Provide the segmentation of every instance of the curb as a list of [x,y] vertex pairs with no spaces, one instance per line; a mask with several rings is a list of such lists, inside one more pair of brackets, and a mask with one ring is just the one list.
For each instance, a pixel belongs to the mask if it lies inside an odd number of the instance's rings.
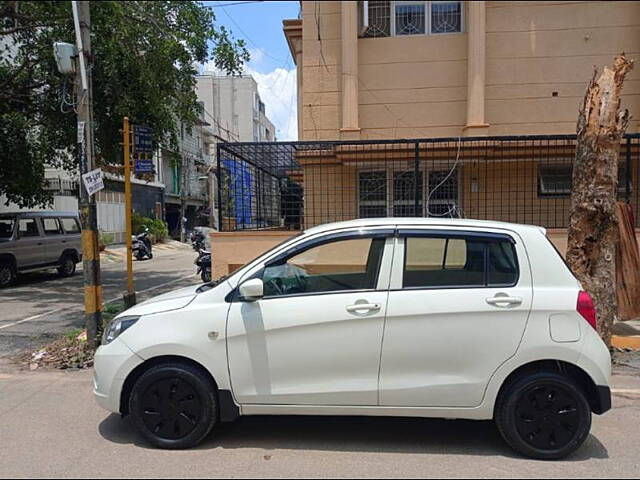
[[640,335],[630,336],[623,336],[613,335],[611,339],[611,346],[618,348],[636,350],[640,350]]

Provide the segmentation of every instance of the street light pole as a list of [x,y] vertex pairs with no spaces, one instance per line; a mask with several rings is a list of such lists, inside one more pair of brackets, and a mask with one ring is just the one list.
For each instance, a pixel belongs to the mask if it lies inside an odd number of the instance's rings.
[[[94,148],[91,68],[86,68],[88,62],[91,62],[90,1],[72,1],[79,64],[76,70],[75,86],[78,100],[77,111],[78,128],[77,132],[79,164],[81,177],[95,168]],[[87,341],[91,347],[96,347],[98,343],[97,334],[102,321],[102,313],[103,303],[100,270],[100,260],[98,244],[97,211],[94,196],[88,194],[83,182],[79,182],[80,186],[80,214],[82,231],[85,319],[87,331]]]

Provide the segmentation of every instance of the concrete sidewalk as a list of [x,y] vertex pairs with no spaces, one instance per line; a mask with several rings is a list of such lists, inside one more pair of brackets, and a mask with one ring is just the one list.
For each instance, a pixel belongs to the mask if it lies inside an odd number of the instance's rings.
[[5,367],[0,376],[0,477],[133,478],[236,477],[252,478],[283,477],[516,477],[540,478],[575,477],[608,478],[637,477],[640,465],[637,453],[640,436],[637,426],[640,413],[640,380],[637,367],[618,367],[614,381],[613,410],[602,416],[594,416],[591,436],[575,454],[563,461],[544,462],[525,459],[513,453],[502,441],[492,422],[455,421],[420,419],[347,417],[247,417],[217,428],[200,447],[185,451],[163,451],[150,448],[133,430],[129,420],[108,413],[97,407],[92,396],[92,371],[17,372]]

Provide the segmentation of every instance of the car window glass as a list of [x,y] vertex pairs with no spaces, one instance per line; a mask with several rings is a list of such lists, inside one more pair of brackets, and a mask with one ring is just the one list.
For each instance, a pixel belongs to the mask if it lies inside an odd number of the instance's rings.
[[44,229],[46,235],[56,235],[62,233],[59,221],[57,218],[42,218]]
[[39,236],[39,233],[36,221],[36,219],[19,219],[19,237],[28,237]]
[[0,218],[0,238],[11,238],[15,224],[15,220],[12,218]]
[[488,285],[493,286],[512,285],[516,283],[518,275],[518,271],[514,245],[509,242],[493,242],[488,245],[489,252]]
[[385,239],[363,239],[351,239],[332,242],[312,247],[291,257],[284,263],[266,267],[263,272],[264,290],[266,297],[296,294],[305,294],[336,291],[371,289],[375,288]]
[[485,243],[474,239],[433,238],[427,237],[407,237],[406,243],[405,268],[403,278],[403,284],[404,288],[427,287],[439,287],[484,286],[484,255]]
[[64,229],[66,233],[80,233],[80,228],[78,223],[76,219],[74,218],[61,218]]

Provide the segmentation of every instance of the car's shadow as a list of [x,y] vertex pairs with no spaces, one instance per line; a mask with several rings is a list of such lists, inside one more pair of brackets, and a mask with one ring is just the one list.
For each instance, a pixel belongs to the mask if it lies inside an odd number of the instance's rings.
[[[269,450],[311,450],[349,452],[360,452],[446,454],[491,456],[495,455],[514,458],[522,458],[506,445],[491,421],[476,421],[383,417],[270,416],[251,416],[241,418],[233,423],[217,426],[209,437],[195,449],[202,450],[221,448],[229,449],[254,448]],[[135,432],[131,420],[112,414],[99,424],[99,432],[106,440],[121,444],[132,444],[144,448],[153,448]],[[608,458],[607,448],[594,436],[590,434],[583,446],[565,460],[570,461],[581,461],[594,458]]]

